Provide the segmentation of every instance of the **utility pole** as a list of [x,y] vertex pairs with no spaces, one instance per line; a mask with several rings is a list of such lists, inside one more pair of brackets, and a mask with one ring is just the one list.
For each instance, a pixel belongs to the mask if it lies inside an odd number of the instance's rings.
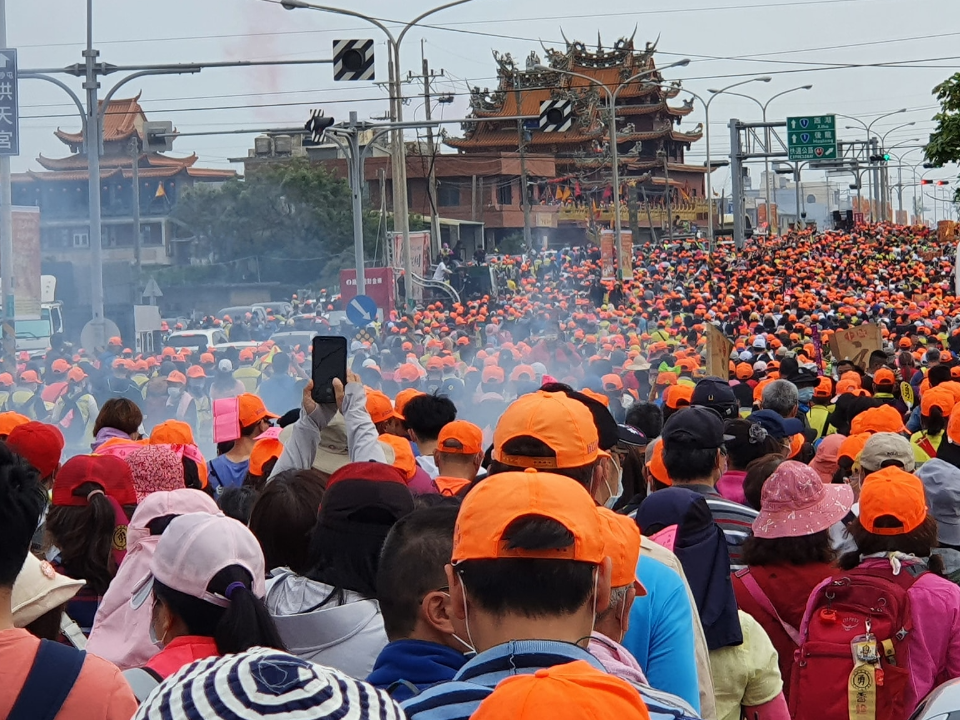
[[132,207],[135,268],[135,282],[136,292],[140,291],[140,277],[142,266],[141,219],[139,173],[139,159],[141,151],[139,139],[136,133],[130,140],[130,148],[132,156]]
[[87,0],[87,28],[86,47],[82,54],[85,60],[85,80],[83,84],[87,100],[85,129],[84,136],[88,163],[89,239],[91,254],[90,272],[92,281],[91,296],[92,316],[91,325],[93,346],[98,352],[106,346],[105,329],[102,242],[100,176],[101,139],[98,97],[99,82],[96,61],[100,51],[93,49],[93,0]]
[[[524,224],[523,234],[525,247],[529,251],[533,249],[531,226],[530,209],[527,194],[527,181],[524,128],[522,120],[518,120],[518,145],[520,168],[520,201],[523,212]],[[519,86],[519,75],[517,71],[514,78],[516,84],[514,89],[517,114],[520,115],[521,103],[521,92]]]
[[[2,284],[2,320],[3,360],[12,362],[15,357],[16,347],[13,265],[13,244],[12,193],[11,164],[9,156],[0,156],[0,277],[0,284]],[[5,0],[0,0],[0,47],[7,50],[6,19]]]
[[[431,234],[435,252],[439,253],[441,246],[441,237],[436,172],[435,168],[436,158],[436,153],[433,131],[429,126],[426,130],[428,152],[430,159],[428,174],[428,194],[431,206]],[[423,94],[425,105],[425,118],[428,122],[432,120],[431,93],[431,80],[436,76],[430,69],[423,50],[423,41],[421,41]],[[443,75],[445,71],[441,70],[439,74]]]

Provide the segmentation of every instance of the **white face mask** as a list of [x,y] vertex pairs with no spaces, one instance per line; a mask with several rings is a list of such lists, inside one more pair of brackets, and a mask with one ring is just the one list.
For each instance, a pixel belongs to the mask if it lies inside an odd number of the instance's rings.
[[612,490],[605,475],[604,482],[611,496],[605,501],[604,506],[608,509],[613,509],[614,505],[618,502],[624,491],[623,482],[623,470],[621,464],[614,459],[613,462],[617,469],[617,484],[616,491]]
[[167,390],[168,396],[172,398],[176,398],[181,394],[182,390],[180,387],[169,387]]

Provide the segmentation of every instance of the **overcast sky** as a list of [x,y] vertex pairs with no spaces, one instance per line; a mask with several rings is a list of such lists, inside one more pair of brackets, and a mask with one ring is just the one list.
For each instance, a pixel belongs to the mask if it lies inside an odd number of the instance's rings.
[[[690,66],[666,73],[700,95],[753,76],[772,75],[771,83],[752,82],[741,90],[763,100],[778,92],[809,83],[815,87],[775,100],[768,113],[771,120],[794,114],[841,113],[871,121],[883,113],[906,107],[909,112],[878,121],[874,128],[883,133],[906,121],[917,125],[892,132],[886,145],[929,136],[937,106],[931,88],[957,70],[960,4],[954,0],[675,0],[671,3],[640,0],[587,3],[577,0],[474,0],[468,5],[443,11],[427,21],[435,27],[411,29],[403,43],[402,72],[420,72],[421,39],[432,67],[446,71],[437,88],[455,94],[455,102],[442,110],[448,118],[466,114],[468,85],[496,86],[493,48],[522,60],[534,49],[544,55],[537,41],[561,48],[561,33],[596,47],[598,31],[605,46],[636,29],[636,46],[659,37],[658,65],[689,57]],[[375,38],[378,79],[386,79],[386,43],[378,30],[360,21],[308,10],[287,11],[269,0],[167,0],[151,3],[122,0],[94,0],[94,41],[103,61],[119,65],[234,60],[294,60],[330,58],[333,38]],[[142,91],[142,102],[149,119],[170,119],[181,132],[303,125],[312,106],[343,119],[351,108],[365,118],[387,111],[386,91],[370,83],[333,83],[330,65],[253,69],[208,69],[197,75],[132,80],[116,97],[126,97]],[[20,48],[20,68],[57,67],[80,62],[85,35],[85,9],[81,0],[10,0],[7,4],[9,46]],[[36,156],[61,157],[67,150],[52,134],[58,126],[75,132],[80,126],[75,108],[62,91],[38,80],[21,80],[21,156],[14,159],[13,170],[39,169]],[[233,167],[227,159],[247,155],[253,135],[178,138],[177,153],[198,152],[202,166]],[[759,107],[749,100],[724,96],[711,103],[712,155],[721,156],[729,149],[728,119],[759,120]],[[405,21],[436,5],[418,0],[352,0],[343,6],[377,17]],[[690,162],[703,163],[706,152],[702,140],[687,154]],[[422,102],[412,97],[404,118],[422,118]],[[682,126],[691,129],[704,118],[700,104]],[[122,76],[105,77],[101,96]],[[847,139],[861,139],[862,131],[841,131]],[[81,94],[80,81],[61,75]],[[716,172],[715,187],[724,183],[725,171]],[[908,159],[917,163],[922,155],[915,150]],[[885,67],[849,67],[882,63]]]

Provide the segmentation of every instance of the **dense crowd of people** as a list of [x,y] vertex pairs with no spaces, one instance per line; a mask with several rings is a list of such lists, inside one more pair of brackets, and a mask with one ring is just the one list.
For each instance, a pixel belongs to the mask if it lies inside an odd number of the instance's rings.
[[[43,358],[22,357],[15,372],[0,374],[0,673],[0,718],[407,718],[414,720],[581,718],[751,720],[905,720],[928,692],[960,675],[960,318],[953,274],[956,249],[922,228],[862,224],[853,232],[801,232],[757,241],[744,252],[707,252],[696,244],[638,248],[632,279],[605,279],[596,247],[505,260],[513,288],[460,303],[431,302],[409,314],[394,313],[350,339],[347,376],[333,383],[335,403],[315,402],[309,347],[265,340],[227,349],[164,347],[158,355],[133,353],[116,337],[100,353],[83,354],[58,341]],[[880,342],[840,357],[833,336],[860,325]],[[715,331],[730,343],[717,369]]]

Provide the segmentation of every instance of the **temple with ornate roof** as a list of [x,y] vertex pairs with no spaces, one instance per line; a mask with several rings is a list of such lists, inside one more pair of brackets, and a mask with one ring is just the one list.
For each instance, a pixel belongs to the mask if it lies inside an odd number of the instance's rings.
[[[111,100],[103,115],[102,129],[103,145],[100,163],[103,253],[105,263],[130,265],[134,259],[134,224],[133,211],[136,193],[133,185],[134,161],[137,167],[140,212],[141,258],[144,265],[164,265],[188,261],[189,248],[180,249],[173,244],[169,221],[172,210],[184,189],[198,182],[222,182],[236,176],[236,171],[196,167],[197,155],[181,158],[143,150],[143,124],[147,119],[137,97]],[[44,170],[18,173],[13,176],[13,205],[40,207],[41,219],[41,252],[44,265],[70,263],[78,274],[85,272],[81,266],[89,266],[89,213],[88,190],[89,173],[83,133],[71,133],[58,129],[54,135],[69,148],[71,154],[62,158],[37,157],[37,161]],[[79,282],[78,289],[90,283]]]
[[[681,93],[679,82],[667,83],[654,65],[655,43],[637,51],[632,37],[618,40],[612,48],[589,50],[584,43],[567,41],[565,51],[546,48],[547,62],[542,65],[539,56],[532,52],[521,69],[511,56],[495,53],[499,84],[495,90],[474,88],[471,94],[472,117],[482,120],[464,125],[464,136],[444,141],[464,158],[518,153],[518,116],[537,117],[543,100],[566,99],[573,102],[575,120],[568,130],[556,132],[525,131],[522,150],[530,157],[550,156],[555,162],[555,177],[538,177],[528,172],[529,200],[537,213],[559,205],[557,229],[551,241],[575,241],[585,227],[611,224],[613,217],[612,164],[609,146],[608,95],[599,85],[616,94],[617,147],[621,180],[621,216],[626,228],[630,193],[639,201],[639,226],[664,226],[667,201],[665,188],[670,187],[671,214],[687,221],[705,223],[704,166],[685,163],[684,154],[703,134],[702,124],[687,132],[679,130],[680,123],[693,109],[691,100],[675,106],[669,102]],[[649,70],[649,76],[623,84],[632,77]]]

